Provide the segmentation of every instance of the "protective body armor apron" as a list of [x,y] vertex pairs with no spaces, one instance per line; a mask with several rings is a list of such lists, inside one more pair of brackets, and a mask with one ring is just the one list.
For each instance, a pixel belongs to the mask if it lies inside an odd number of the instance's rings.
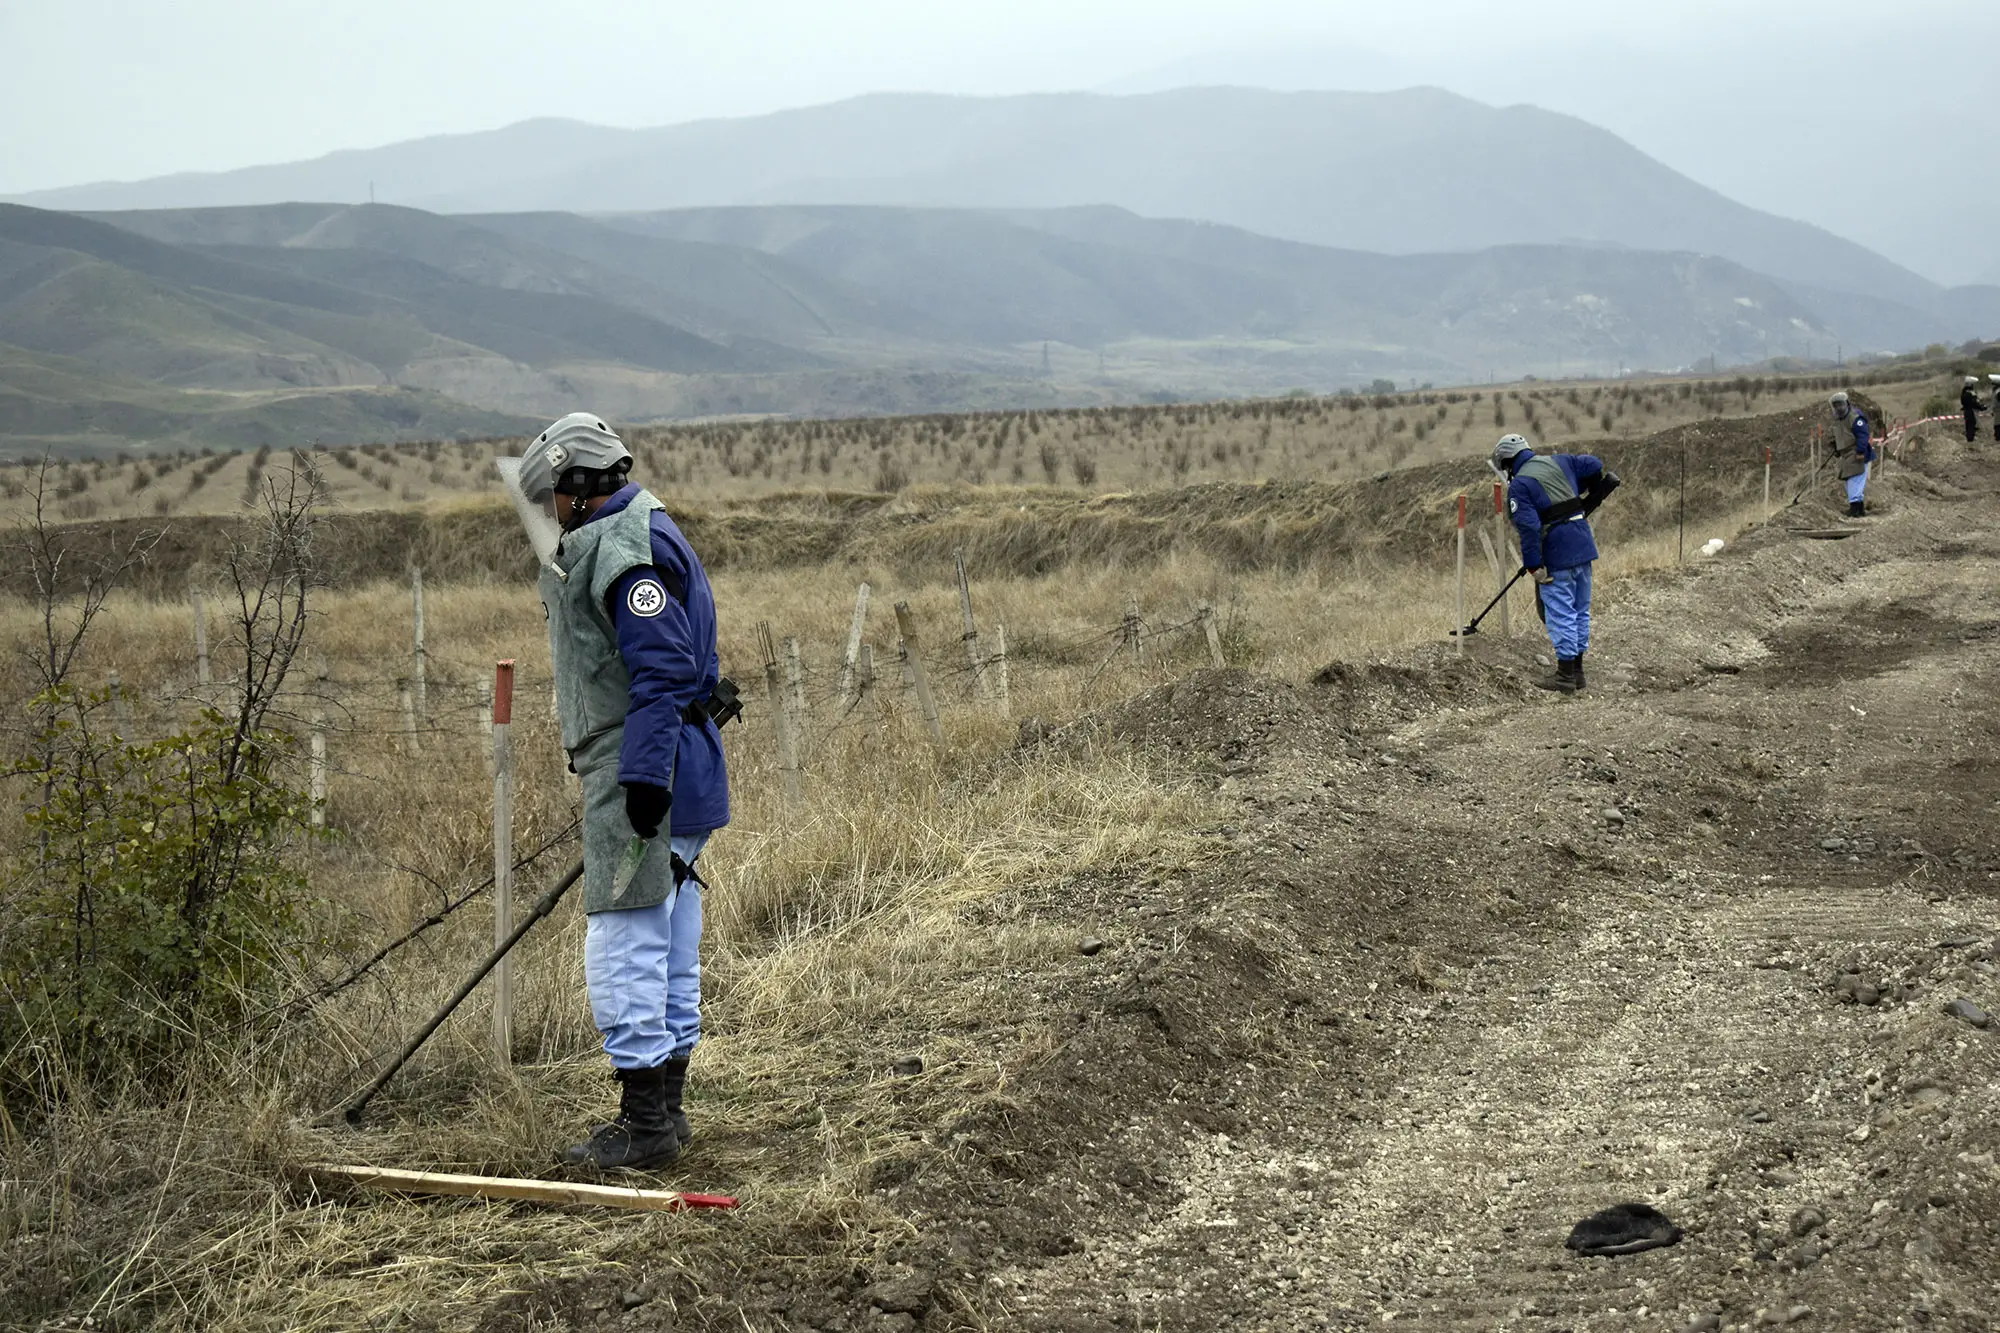
[[[1521,466],[1516,475],[1531,478],[1540,484],[1554,506],[1559,506],[1578,498],[1578,493],[1563,468],[1552,458],[1537,455]],[[1543,515],[1544,523],[1548,522],[1548,515]]]
[[1857,415],[1852,408],[1847,417],[1833,419],[1828,438],[1839,459],[1838,477],[1843,480],[1864,474],[1868,464],[1859,456],[1854,425]]
[[633,568],[653,565],[651,518],[664,505],[644,489],[618,513],[566,534],[552,564],[542,570],[540,591],[547,612],[562,746],[573,755],[592,740],[622,727],[629,707],[630,675],[619,651],[617,631],[605,601],[616,581]]

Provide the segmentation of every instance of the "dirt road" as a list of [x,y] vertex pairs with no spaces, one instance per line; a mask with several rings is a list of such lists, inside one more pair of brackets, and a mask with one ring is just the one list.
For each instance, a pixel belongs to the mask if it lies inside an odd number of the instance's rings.
[[[1133,702],[1102,729],[1181,753],[1235,805],[1234,852],[1193,882],[1134,890],[1091,916],[1117,969],[1009,1108],[954,1128],[963,1173],[916,1201],[927,1227],[902,1272],[875,1276],[875,1314],[827,1320],[826,1327],[943,1326],[957,1314],[1027,1329],[1423,1329],[1992,1328],[2000,1325],[2000,1033],[1943,1011],[1961,997],[2000,1012],[1993,951],[2000,924],[1999,763],[2000,467],[1954,454],[1931,460],[1849,541],[1812,540],[1776,527],[1604,607],[1586,696],[1564,701],[1520,688],[1533,643],[1483,639],[1465,664],[1444,649],[1397,667],[1339,669],[1299,690],[1230,672],[1197,678]],[[1679,1245],[1619,1259],[1578,1258],[1562,1242],[1583,1215],[1624,1200],[1652,1203],[1687,1231]]]

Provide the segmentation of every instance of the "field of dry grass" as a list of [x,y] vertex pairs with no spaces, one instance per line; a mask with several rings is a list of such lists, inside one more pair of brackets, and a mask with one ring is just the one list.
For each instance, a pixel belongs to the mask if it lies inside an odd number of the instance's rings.
[[[176,1086],[64,1087],[62,1097],[10,1125],[0,1199],[0,1284],[14,1294],[8,1324],[111,1328],[477,1327],[517,1293],[645,1257],[688,1275],[639,1294],[672,1302],[730,1272],[833,1276],[894,1251],[907,1227],[894,1206],[901,1163],[952,1151],[944,1125],[1009,1093],[1010,1080],[1049,1047],[1051,1024],[1077,982],[1076,940],[1036,910],[1053,896],[1123,911],[1126,891],[1222,853],[1205,788],[1158,757],[1092,748],[1016,748],[1023,718],[1059,724],[1207,664],[1195,609],[1211,604],[1231,662],[1297,680],[1330,661],[1368,659],[1441,637],[1452,621],[1449,529],[1439,524],[1430,560],[1365,558],[1257,569],[1194,550],[1151,561],[1063,563],[1039,575],[973,562],[973,592],[982,629],[1006,625],[1012,716],[979,697],[965,665],[948,563],[912,578],[907,559],[718,571],[724,667],[762,704],[759,622],[802,643],[810,711],[803,806],[785,808],[767,709],[727,730],[737,818],[712,844],[706,991],[710,1025],[690,1086],[699,1146],[670,1177],[679,1187],[728,1189],[747,1201],[732,1218],[588,1216],[466,1203],[318,1203],[286,1191],[287,1170],[314,1158],[536,1174],[612,1100],[581,994],[581,919],[572,905],[522,949],[514,1068],[492,1061],[483,1000],[475,998],[385,1096],[361,1133],[308,1125],[441,1000],[491,938],[483,896],[330,1001],[242,1029],[208,1033]],[[329,682],[296,675],[284,709],[299,730],[316,711],[329,717],[331,840],[300,846],[325,944],[287,983],[302,992],[479,882],[491,867],[481,686],[500,657],[520,661],[518,849],[554,845],[521,879],[526,897],[574,855],[575,791],[555,744],[541,612],[525,583],[436,584],[427,600],[430,717],[410,746],[393,683],[409,664],[409,592],[396,582],[323,594],[307,639]],[[192,634],[186,603],[115,598],[77,673],[93,683],[120,672],[136,730],[163,729],[192,705]],[[1158,463],[1182,449],[1259,476],[1308,465],[1282,420],[1177,409],[1151,414],[1117,454],[1102,445],[1097,483],[1201,475]],[[1614,622],[1623,584],[1678,559],[1672,495],[1633,485],[1608,526],[1600,613]],[[945,744],[933,747],[895,681],[892,602],[909,600],[944,709]],[[831,696],[857,581],[874,584],[870,637],[885,685],[873,706],[840,714]],[[1747,465],[1705,493],[1699,537],[1728,536],[1763,517]],[[1440,454],[1484,449],[1494,403],[1447,404],[1442,428],[1411,439]],[[1320,403],[1301,440],[1386,410]],[[1143,663],[1120,646],[1128,598],[1144,618]],[[996,456],[1034,455],[1035,428],[1015,418]],[[865,422],[791,428],[817,450]],[[25,608],[0,614],[0,634],[18,644],[31,632]],[[19,805],[0,811],[5,846],[24,847]],[[921,442],[936,424],[893,423],[897,438]],[[1446,496],[1424,493],[1408,505],[1435,518]],[[0,690],[19,701],[26,685],[13,664]],[[920,1077],[891,1075],[904,1055],[923,1057]],[[1533,627],[1525,596],[1513,606],[1517,634]],[[1079,448],[1076,418],[1058,451]],[[674,480],[700,490],[702,469]]]

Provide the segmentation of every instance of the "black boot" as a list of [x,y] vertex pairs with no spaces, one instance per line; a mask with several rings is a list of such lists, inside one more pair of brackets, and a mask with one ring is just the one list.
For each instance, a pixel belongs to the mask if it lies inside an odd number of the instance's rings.
[[1850,501],[1847,516],[1851,518],[1865,517],[1865,505],[1863,500]]
[[1574,693],[1582,687],[1578,659],[1558,659],[1555,673],[1534,683],[1537,687],[1546,690],[1563,693]]
[[1573,660],[1573,677],[1575,690],[1580,692],[1588,688],[1584,672],[1584,662],[1585,654],[1580,654]]
[[[595,1167],[601,1170],[643,1170],[669,1165],[679,1157],[683,1145],[665,1101],[671,1063],[651,1068],[613,1071],[623,1086],[620,1110],[614,1122],[599,1126],[588,1141],[571,1146],[564,1155],[570,1165]],[[680,1061],[683,1076],[686,1065]],[[674,1084],[677,1097],[679,1083]]]
[[685,1080],[689,1061],[687,1056],[671,1059],[663,1065],[662,1106],[683,1150],[691,1143],[692,1136],[691,1127],[682,1105]]

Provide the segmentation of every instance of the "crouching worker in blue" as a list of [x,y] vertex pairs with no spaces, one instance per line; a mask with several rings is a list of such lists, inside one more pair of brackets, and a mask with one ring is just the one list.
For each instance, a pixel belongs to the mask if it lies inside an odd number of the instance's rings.
[[1536,455],[1524,437],[1512,433],[1497,441],[1489,461],[1495,472],[1508,480],[1508,510],[1519,534],[1524,570],[1535,576],[1539,604],[1558,661],[1554,675],[1535,683],[1541,688],[1570,694],[1585,689],[1584,658],[1589,646],[1593,563],[1599,555],[1588,517],[1620,482],[1596,457],[1587,455]]
[[656,1168],[677,1160],[691,1137],[682,1101],[689,1058],[701,1034],[699,943],[702,925],[700,858],[710,835],[729,821],[727,777],[718,728],[733,715],[733,686],[719,678],[716,609],[703,566],[659,499],[627,478],[633,457],[599,417],[569,414],[534,440],[518,464],[518,504],[543,564],[540,588],[548,619],[562,743],[582,784],[587,985],[593,1016],[623,1095],[617,1116],[565,1153],[570,1164],[606,1169]]

